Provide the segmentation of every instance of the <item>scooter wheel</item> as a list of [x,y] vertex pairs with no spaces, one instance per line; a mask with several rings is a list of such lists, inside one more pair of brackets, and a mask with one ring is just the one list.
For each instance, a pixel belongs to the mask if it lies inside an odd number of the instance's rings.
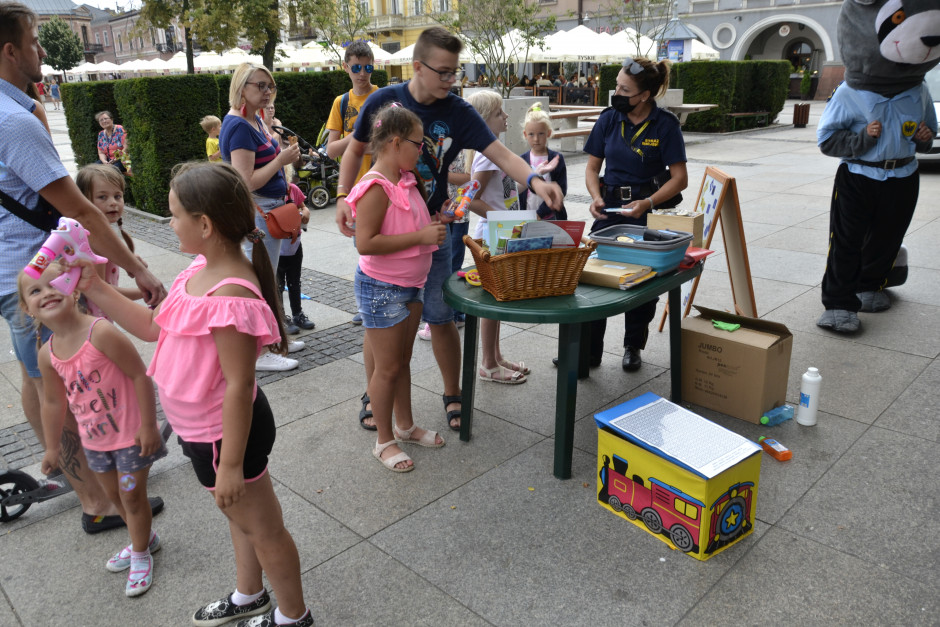
[[40,488],[39,483],[32,477],[24,472],[13,470],[9,470],[0,474],[0,522],[8,522],[14,520],[19,517],[28,510],[31,504],[27,503],[9,507],[2,505],[2,501],[9,496],[31,491]]
[[330,194],[326,187],[321,185],[322,186],[317,186],[311,189],[307,199],[315,209],[321,209],[326,207],[329,203],[331,199]]

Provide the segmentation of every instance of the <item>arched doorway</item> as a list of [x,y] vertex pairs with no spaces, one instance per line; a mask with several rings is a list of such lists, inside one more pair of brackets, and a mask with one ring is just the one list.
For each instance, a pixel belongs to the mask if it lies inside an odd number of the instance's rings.
[[790,87],[788,96],[792,98],[802,98],[803,75],[809,73],[811,77],[810,89],[808,95],[810,99],[814,98],[819,79],[818,72],[818,62],[819,52],[810,41],[804,38],[797,38],[787,43],[783,50],[783,56],[793,67],[791,75]]

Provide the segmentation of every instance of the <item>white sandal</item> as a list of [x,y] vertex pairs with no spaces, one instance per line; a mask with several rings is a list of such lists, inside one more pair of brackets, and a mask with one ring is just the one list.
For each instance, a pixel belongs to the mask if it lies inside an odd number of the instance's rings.
[[415,439],[411,437],[417,426],[415,423],[410,429],[405,430],[401,430],[393,423],[393,434],[396,440],[400,442],[416,444],[420,446],[432,448],[438,448],[444,446],[445,442],[442,437],[440,443],[437,442],[438,433],[426,429],[424,434],[421,438]]
[[[479,377],[481,380],[504,384],[514,385],[526,382],[526,376],[521,372],[507,368],[498,364],[495,368],[489,369],[481,366],[479,369]],[[512,373],[507,379],[506,373]]]
[[406,453],[402,452],[384,460],[381,455],[387,448],[394,444],[399,443],[394,439],[386,443],[380,445],[377,440],[373,453],[373,456],[388,469],[394,472],[402,473],[414,470],[414,464],[401,468],[396,467],[396,464],[412,460]]

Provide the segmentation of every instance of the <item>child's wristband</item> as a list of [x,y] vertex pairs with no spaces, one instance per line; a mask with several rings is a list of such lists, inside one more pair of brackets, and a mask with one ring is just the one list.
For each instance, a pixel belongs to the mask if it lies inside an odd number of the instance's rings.
[[527,176],[526,186],[531,192],[535,193],[535,190],[533,189],[531,184],[533,179],[542,177],[536,172],[532,172]]

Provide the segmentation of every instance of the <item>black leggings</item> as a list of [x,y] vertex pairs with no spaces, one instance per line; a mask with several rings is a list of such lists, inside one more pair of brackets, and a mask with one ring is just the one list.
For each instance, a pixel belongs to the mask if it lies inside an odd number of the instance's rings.
[[284,288],[286,283],[291,312],[294,317],[302,313],[300,280],[303,256],[303,249],[301,244],[294,255],[287,256],[281,255],[278,262],[277,275],[279,294],[283,294]]

